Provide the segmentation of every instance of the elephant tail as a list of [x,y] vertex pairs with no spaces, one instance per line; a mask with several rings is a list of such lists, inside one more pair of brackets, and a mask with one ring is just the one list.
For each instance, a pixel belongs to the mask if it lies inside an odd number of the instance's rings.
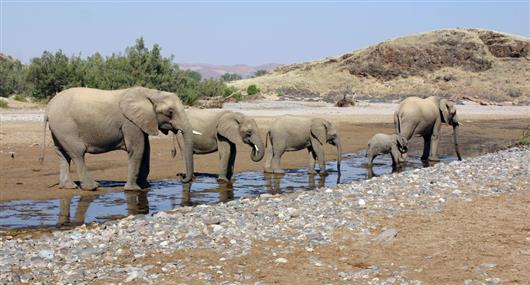
[[39,158],[39,163],[42,165],[44,161],[45,150],[46,144],[46,130],[48,122],[48,118],[47,114],[44,114],[43,121],[43,139],[41,148],[41,152]]

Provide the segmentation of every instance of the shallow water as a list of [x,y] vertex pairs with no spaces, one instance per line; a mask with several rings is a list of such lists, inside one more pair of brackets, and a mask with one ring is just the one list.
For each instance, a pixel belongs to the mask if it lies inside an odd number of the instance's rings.
[[[296,169],[287,169],[285,175],[272,175],[254,171],[241,172],[236,174],[231,185],[217,182],[216,175],[196,173],[196,180],[191,184],[182,184],[176,179],[171,179],[156,181],[151,181],[151,189],[147,191],[111,191],[100,195],[84,196],[75,196],[69,199],[29,200],[0,202],[0,229],[73,226],[87,223],[100,222],[119,219],[130,215],[154,213],[179,207],[224,202],[244,196],[254,196],[265,193],[275,194],[305,190],[309,191],[321,187],[331,187],[337,184],[366,179],[371,175],[366,167],[365,151],[343,155],[341,177],[337,175],[335,162],[331,161],[326,164],[329,176],[308,175],[306,168]],[[463,156],[474,156],[493,151],[500,147],[494,142],[487,143],[467,141],[466,147],[462,147]],[[374,161],[373,175],[377,176],[392,173],[390,154],[377,157]],[[409,154],[408,161],[399,171],[414,169],[427,166],[420,161],[417,151]],[[439,150],[441,162],[449,162],[457,159],[453,156],[445,155],[442,153],[452,153],[452,145],[445,146],[441,145]],[[99,181],[102,187],[112,187],[123,186],[125,182],[109,181]]]

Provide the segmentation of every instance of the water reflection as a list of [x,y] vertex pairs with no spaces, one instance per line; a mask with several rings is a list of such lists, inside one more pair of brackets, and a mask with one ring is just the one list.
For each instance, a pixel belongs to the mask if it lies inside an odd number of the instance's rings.
[[70,213],[72,202],[72,197],[60,199],[60,205],[58,219],[57,224],[58,226],[73,225],[80,225],[84,223],[86,214],[88,209],[90,205],[98,195],[90,195],[88,196],[81,196],[78,201],[73,221],[71,218]]
[[[324,187],[332,187],[338,184],[365,179],[396,172],[429,166],[433,164],[420,162],[421,140],[412,140],[408,161],[399,168],[392,169],[390,155],[377,156],[372,168],[368,168],[364,151],[343,155],[341,176],[336,171],[335,161],[327,164],[328,175],[309,175],[306,168],[296,169],[286,169],[285,174],[265,174],[260,171],[248,171],[235,174],[233,183],[219,183],[215,175],[204,173],[196,173],[197,179],[192,183],[182,184],[176,179],[168,179],[151,182],[150,191],[110,191],[101,195],[75,196],[71,198],[36,201],[31,200],[0,202],[0,229],[47,226],[48,227],[78,225],[85,223],[100,222],[123,218],[128,215],[149,214],[184,206],[225,202],[245,196],[255,196],[265,193],[276,194],[304,190],[309,191]],[[464,139],[462,152],[466,157],[493,151],[500,146],[495,142],[487,142]],[[457,159],[451,155],[442,155],[453,152],[450,142],[442,145],[439,152],[442,163]],[[118,181],[98,181],[102,187],[111,188],[123,186],[124,182]]]
[[[219,181],[215,188],[203,189],[199,192],[206,193],[217,193],[218,197],[217,202],[226,202],[234,199],[234,193],[233,184],[228,182]],[[192,206],[198,204],[198,201],[192,201],[192,187],[194,183],[192,182],[190,183],[186,183],[182,184],[181,206]]]

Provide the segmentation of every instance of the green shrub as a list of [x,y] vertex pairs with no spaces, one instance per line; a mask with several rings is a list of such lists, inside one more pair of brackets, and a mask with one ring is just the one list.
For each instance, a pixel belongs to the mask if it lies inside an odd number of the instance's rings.
[[0,97],[7,97],[13,94],[20,94],[28,92],[29,85],[26,80],[27,72],[27,68],[19,61],[8,57],[4,59],[0,59]]
[[19,94],[18,94],[14,96],[13,95],[13,99],[20,102],[27,102],[27,97],[23,95]]
[[265,75],[268,73],[266,70],[260,69],[261,70],[257,70],[254,74],[253,77],[257,77]]
[[254,95],[260,92],[260,89],[254,84],[250,85],[249,85],[247,89],[247,94],[250,95]]
[[242,99],[243,97],[240,91],[236,88],[232,86],[228,86],[230,87],[226,87],[224,91],[223,97],[227,98],[229,97],[234,99],[237,101],[243,100]]
[[518,144],[523,145],[530,145],[530,125],[528,128],[518,140]]
[[[167,57],[162,56],[160,46],[156,44],[150,49],[146,47],[143,38],[138,38],[133,46],[126,48],[124,53],[113,54],[104,58],[99,52],[85,58],[78,56],[67,56],[61,50],[54,52],[45,51],[40,57],[33,58],[27,67],[14,60],[1,60],[0,65],[0,96],[5,97],[14,94],[31,94],[37,101],[46,101],[62,90],[73,87],[88,87],[109,90],[121,89],[136,86],[141,86],[176,93],[185,104],[193,105],[200,97],[226,96],[228,86],[220,79],[211,79],[203,80],[200,74],[194,71],[180,70],[177,64],[173,63],[173,56]],[[237,78],[236,74],[231,74],[229,78]]]
[[8,108],[8,102],[6,100],[0,99],[0,108]]
[[242,79],[242,76],[238,74],[234,73],[226,73],[221,76],[221,80],[228,82]]

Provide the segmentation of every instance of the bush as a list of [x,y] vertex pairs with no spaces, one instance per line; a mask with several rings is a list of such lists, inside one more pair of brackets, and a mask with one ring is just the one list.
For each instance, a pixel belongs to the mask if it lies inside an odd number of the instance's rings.
[[27,100],[26,96],[25,96],[18,94],[14,96],[13,95],[13,99],[20,102],[27,102]]
[[99,52],[85,58],[78,56],[67,57],[61,50],[54,52],[45,51],[40,57],[32,59],[28,68],[15,61],[0,61],[0,96],[8,96],[12,94],[30,94],[37,99],[44,100],[51,98],[57,93],[67,88],[76,87],[88,87],[109,90],[113,90],[139,86],[176,93],[185,104],[193,105],[200,97],[224,96],[227,87],[223,80],[210,79],[202,80],[200,74],[194,71],[180,70],[177,64],[173,63],[173,56],[165,57],[161,55],[161,47],[156,44],[150,49],[146,47],[143,38],[138,38],[133,47],[127,47],[124,53],[114,54],[104,58]]
[[250,85],[249,85],[247,89],[247,94],[250,95],[254,95],[260,92],[260,89],[254,84]]
[[221,80],[228,82],[242,79],[242,76],[238,74],[234,73],[226,73],[221,76]]
[[243,97],[240,91],[236,88],[232,86],[230,86],[225,88],[223,96],[225,98],[232,98],[238,101],[242,100],[242,96]]
[[257,70],[254,74],[253,77],[257,77],[265,75],[268,73],[266,70],[260,69],[261,70]]
[[530,145],[530,125],[527,130],[523,132],[523,134],[518,140],[518,144],[523,145]]
[[20,94],[28,92],[28,85],[26,81],[27,72],[27,68],[23,66],[21,62],[17,60],[10,58],[6,58],[4,59],[0,59],[0,97],[7,97],[13,94]]
[[8,108],[8,102],[6,100],[2,99],[0,99],[0,108]]

